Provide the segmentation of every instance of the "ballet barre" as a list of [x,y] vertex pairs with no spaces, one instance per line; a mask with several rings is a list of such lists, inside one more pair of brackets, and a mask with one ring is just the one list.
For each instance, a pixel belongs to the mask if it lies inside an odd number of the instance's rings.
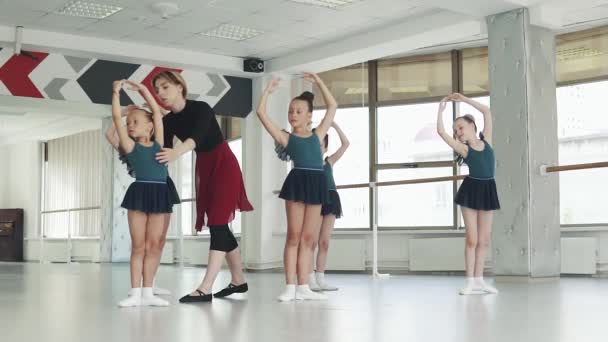
[[[88,207],[73,208],[67,209],[51,210],[41,211],[39,216],[41,220],[45,219],[41,215],[48,214],[67,213],[68,217],[67,230],[67,242],[66,246],[67,262],[69,265],[71,262],[73,245],[72,245],[71,222],[71,213],[76,212],[82,211],[97,210],[101,210],[101,206],[90,206]],[[44,224],[41,224],[40,234],[39,241],[39,263],[43,263],[44,251],[45,233],[44,228]]]
[[567,165],[549,166],[543,163],[540,167],[540,174],[545,177],[549,173],[577,170],[587,169],[600,168],[608,167],[608,162],[597,162],[593,163],[573,164]]
[[[373,209],[372,232],[372,276],[375,278],[386,278],[391,276],[387,273],[379,273],[378,268],[378,187],[392,186],[429,183],[450,181],[461,180],[467,177],[467,175],[457,175],[455,176],[450,176],[426,178],[414,179],[395,181],[373,182],[342,185],[336,187],[338,190],[343,189],[368,188],[372,189],[372,197],[373,201],[372,205]],[[278,194],[281,192],[275,189],[274,194]]]

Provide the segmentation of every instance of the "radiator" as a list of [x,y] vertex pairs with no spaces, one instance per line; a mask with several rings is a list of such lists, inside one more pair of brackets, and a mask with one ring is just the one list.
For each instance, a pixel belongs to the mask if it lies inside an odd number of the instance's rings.
[[597,259],[596,255],[597,247],[597,240],[593,237],[570,237],[566,238],[561,238],[561,274],[596,274],[596,265]]
[[464,271],[464,237],[452,238],[433,238],[409,239],[409,267],[411,271]]
[[334,237],[330,242],[327,263],[327,270],[361,271],[365,270],[365,248],[366,250],[365,239],[357,238],[349,239],[351,238],[340,238]]

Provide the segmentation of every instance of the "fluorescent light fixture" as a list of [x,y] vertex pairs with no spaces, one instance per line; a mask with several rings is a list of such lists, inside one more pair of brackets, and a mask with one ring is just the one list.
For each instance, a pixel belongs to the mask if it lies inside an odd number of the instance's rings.
[[0,111],[0,116],[23,116],[27,113],[23,112],[12,112]]
[[359,0],[288,0],[290,1],[298,3],[321,7],[333,9],[337,9],[356,2],[361,1]]
[[238,26],[239,25],[227,24],[222,24],[207,31],[200,33],[202,35],[219,38],[234,40],[240,41],[249,39],[264,33],[264,32],[256,29]]
[[104,19],[122,10],[122,7],[106,4],[100,4],[88,2],[80,1],[77,0],[69,2],[61,8],[55,11],[54,13],[62,15],[86,18]]

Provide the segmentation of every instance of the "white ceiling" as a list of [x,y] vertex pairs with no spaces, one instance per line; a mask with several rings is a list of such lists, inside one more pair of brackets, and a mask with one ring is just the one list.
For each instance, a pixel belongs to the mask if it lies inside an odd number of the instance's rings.
[[[340,10],[335,10],[300,4],[285,0],[172,0],[181,7],[178,14],[165,20],[152,10],[151,5],[161,0],[90,0],[90,2],[115,4],[125,8],[121,11],[103,20],[78,18],[52,14],[54,10],[62,7],[69,0],[0,0],[0,25],[14,26],[19,25],[29,28],[84,35],[193,50],[222,55],[243,57],[252,56],[269,59],[324,42],[334,40],[360,32],[378,28],[430,10],[422,5],[424,0],[375,0],[359,1]],[[261,30],[265,33],[249,40],[239,42],[203,36],[199,34],[222,23],[229,23]]]
[[26,113],[20,113],[17,109],[9,113],[0,111],[0,146],[15,144],[24,141],[45,141],[82,132],[101,128],[101,120],[96,118],[79,117],[71,115],[66,115],[30,112]]
[[[220,60],[213,57],[224,58],[232,73],[242,68],[233,57],[255,56],[271,61],[266,70],[281,72],[287,70],[324,70],[360,62],[362,57],[380,58],[392,55],[419,53],[420,49],[431,50],[447,50],[468,44],[483,44],[485,16],[523,6],[529,7],[535,23],[560,31],[579,30],[608,23],[608,0],[360,0],[339,10],[335,10],[294,3],[286,0],[173,0],[180,8],[180,13],[164,20],[150,8],[156,2],[172,0],[85,0],[90,2],[114,4],[124,7],[122,11],[104,20],[84,19],[52,14],[70,0],[0,0],[0,29],[22,25],[25,29],[59,32],[39,39],[29,35],[33,49],[40,43],[47,49],[60,48],[87,51],[99,58],[135,58],[144,63],[146,56],[159,55],[150,64],[160,61],[182,63],[187,66],[200,62],[201,67],[213,67]],[[77,113],[69,113],[64,108],[51,114],[43,114],[44,110],[30,109],[22,116],[0,114],[0,145],[17,142],[21,139],[43,140],[96,128],[100,125],[99,117],[84,117]],[[199,34],[222,23],[227,23],[249,27],[264,31],[260,36],[240,42],[203,36]],[[74,41],[70,45],[57,41],[63,34],[110,39],[102,42],[92,39],[86,42],[64,35]],[[11,42],[10,34],[4,37],[4,42]],[[95,49],[82,46],[87,44],[99,46]],[[133,53],[143,48],[140,54]]]
[[[254,56],[268,60],[311,48],[420,17],[426,14],[447,10],[479,19],[486,15],[523,6],[532,6],[544,10],[540,16],[560,16],[558,25],[567,29],[574,25],[595,26],[606,23],[608,16],[608,0],[459,0],[360,0],[339,10],[334,10],[296,3],[286,0],[172,0],[181,7],[179,13],[167,19],[162,19],[160,15],[152,10],[152,4],[166,0],[86,0],[92,2],[119,5],[123,10],[103,20],[69,17],[52,13],[70,0],[0,0],[0,25],[11,26],[21,25],[27,28],[66,33],[196,51],[219,55],[241,57]],[[265,32],[260,36],[240,42],[203,36],[199,34],[222,23],[228,23],[254,28]]]

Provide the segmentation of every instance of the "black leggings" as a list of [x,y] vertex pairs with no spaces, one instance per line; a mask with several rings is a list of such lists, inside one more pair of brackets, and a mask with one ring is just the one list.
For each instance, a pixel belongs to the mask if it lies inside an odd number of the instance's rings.
[[209,226],[210,234],[210,250],[215,250],[224,252],[228,253],[239,247],[236,239],[232,232],[227,225],[215,226]]

